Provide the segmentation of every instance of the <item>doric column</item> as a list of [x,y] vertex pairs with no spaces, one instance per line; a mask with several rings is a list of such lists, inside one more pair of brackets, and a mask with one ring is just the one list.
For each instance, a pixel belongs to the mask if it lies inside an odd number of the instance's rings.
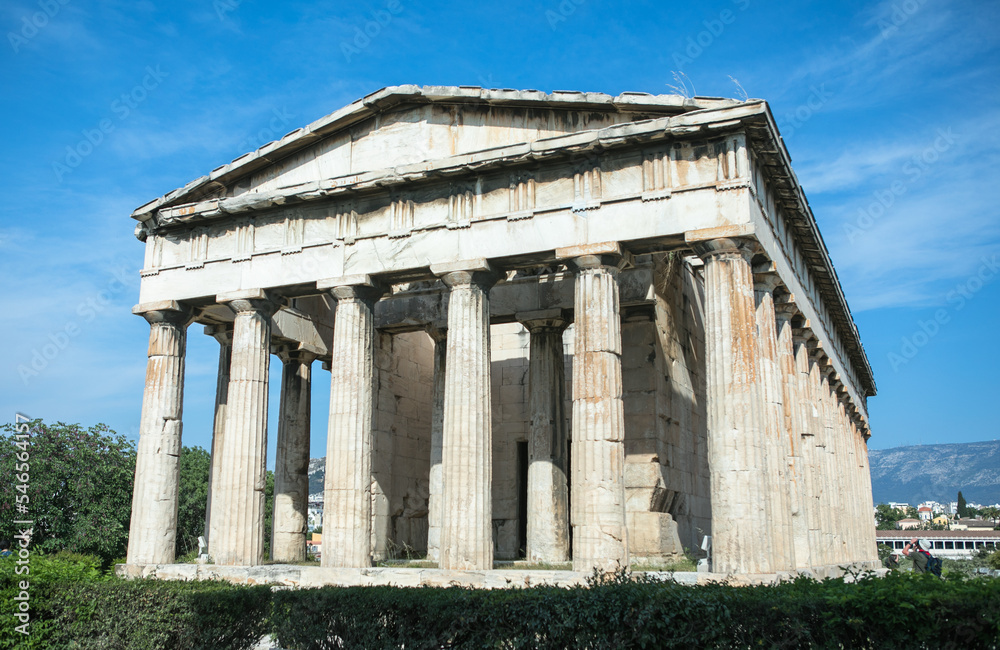
[[489,292],[498,277],[484,259],[438,267],[433,265],[430,270],[441,277],[449,291],[442,444],[442,476],[440,568],[454,570],[491,570],[493,565],[492,510],[492,463]]
[[849,560],[846,547],[845,530],[847,516],[844,505],[846,496],[842,463],[842,455],[839,444],[836,390],[837,381],[835,372],[827,358],[823,368],[823,388],[822,393],[826,435],[826,449],[828,457],[828,469],[830,501],[829,505],[832,522],[831,531],[833,539],[834,563],[843,564]]
[[782,383],[782,377],[778,365],[777,325],[774,298],[775,289],[781,284],[776,272],[767,272],[754,274],[760,376],[758,386],[764,401],[764,441],[768,475],[768,516],[774,542],[772,571],[790,571],[795,565],[789,496],[789,482],[787,478],[787,458],[790,453],[789,437],[785,428]]
[[435,344],[434,355],[432,398],[431,445],[429,475],[427,560],[436,562],[440,561],[443,479],[442,464],[445,375],[447,351],[447,329],[445,323],[428,328],[428,332]]
[[569,449],[567,424],[565,410],[565,386],[563,344],[562,335],[569,322],[560,309],[518,314],[518,320],[528,329],[530,337],[528,380],[528,413],[530,426],[528,447],[527,506],[527,561],[553,563],[567,562],[570,558],[569,537],[569,509],[567,467]]
[[306,559],[306,537],[308,529],[308,516],[311,400],[311,365],[316,357],[316,353],[303,349],[284,348],[278,354],[283,364],[278,431],[274,477],[274,495],[271,550],[272,560],[280,562],[298,562]]
[[228,395],[232,348],[232,325],[213,325],[205,327],[204,331],[218,341],[220,346],[211,449],[210,470],[208,480],[206,514],[204,530],[204,536],[211,552],[211,525],[213,493],[219,487],[222,467],[222,446],[224,438],[226,411]]
[[[820,547],[824,565],[835,565],[838,560],[833,531],[836,525],[833,509],[834,496],[833,492],[832,469],[829,456],[829,432],[827,428],[827,409],[825,395],[827,388],[825,374],[821,366],[826,356],[815,346],[816,357],[810,367],[810,379],[812,391],[812,399],[816,413],[814,445],[816,456],[820,520]],[[814,346],[818,343],[814,340],[809,343]]]
[[805,458],[802,452],[802,407],[796,363],[794,334],[791,320],[797,313],[797,307],[789,301],[776,305],[778,370],[781,381],[784,430],[787,440],[787,483],[789,491],[789,510],[791,518],[792,544],[796,569],[804,569],[812,566],[809,527]]
[[810,566],[819,567],[827,564],[822,536],[824,527],[822,513],[822,473],[819,461],[819,452],[816,445],[819,422],[819,412],[815,405],[812,373],[815,366],[810,357],[809,345],[811,334],[810,330],[795,330],[793,340],[795,353],[796,387],[801,424],[800,433],[801,451],[803,459],[803,473],[805,473],[803,502],[808,523],[810,557]]
[[759,389],[760,373],[754,290],[750,264],[753,243],[745,240],[721,239],[699,244],[696,249],[704,260],[707,399],[713,547],[713,571],[720,573],[769,573],[773,571],[772,557],[774,538],[768,519],[768,473],[764,434],[765,405]]
[[874,507],[870,468],[869,452],[867,444],[868,438],[866,422],[858,422],[857,434],[859,438],[859,445],[861,450],[863,466],[863,482],[864,498],[863,505],[865,514],[866,530],[865,544],[866,548],[866,556],[874,567],[878,567],[878,553],[873,511]]
[[374,346],[375,342],[374,305],[385,289],[366,276],[340,279],[317,284],[322,289],[328,288],[336,303],[331,369],[332,373],[324,493],[323,542],[322,567],[366,567],[371,565],[372,495],[372,443],[376,395]]
[[280,307],[261,290],[251,290],[217,296],[218,302],[228,304],[235,314],[231,363],[219,486],[214,495],[211,538],[213,559],[216,564],[246,566],[261,564],[264,560],[264,532],[269,366],[271,317]]
[[132,312],[141,315],[151,324],[147,367],[141,415],[127,556],[129,564],[171,564],[175,558],[179,479],[179,457],[181,449],[184,362],[187,327],[191,319],[191,310],[172,300],[148,305],[138,305]]
[[618,273],[628,262],[628,256],[616,242],[556,250],[556,256],[567,261],[576,272],[574,306],[574,339],[571,467],[571,521],[573,537],[573,570],[611,572],[629,565],[624,472],[624,416],[621,362],[622,349]]

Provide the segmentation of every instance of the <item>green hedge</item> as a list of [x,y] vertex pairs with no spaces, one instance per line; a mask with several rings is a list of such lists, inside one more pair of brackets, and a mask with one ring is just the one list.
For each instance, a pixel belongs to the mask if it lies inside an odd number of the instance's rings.
[[181,582],[146,580],[124,580],[103,575],[95,568],[101,562],[96,558],[71,559],[66,556],[32,556],[30,568],[30,635],[26,637],[13,629],[19,623],[12,615],[17,582],[25,576],[15,576],[8,563],[0,567],[0,597],[4,603],[0,634],[0,649],[58,648],[63,649],[190,649],[251,649],[267,631],[271,597],[270,587],[238,587],[217,581]]
[[997,648],[1000,637],[1000,580],[942,580],[924,575],[896,574],[883,578],[862,578],[854,584],[832,579],[820,582],[804,578],[774,586],[730,587],[720,585],[690,586],[641,579],[634,582],[623,579],[568,589],[545,587],[522,590],[477,591],[459,588],[325,588],[275,592],[271,626],[282,647],[306,650],[333,648],[757,648],[922,648]]
[[804,579],[776,585],[750,587],[688,586],[620,575],[585,587],[496,590],[373,587],[276,590],[263,586],[237,586],[219,582],[125,581],[100,573],[98,559],[68,555],[31,557],[31,636],[16,634],[12,614],[17,587],[12,563],[0,563],[0,648],[80,648],[125,649],[252,648],[265,632],[274,635],[285,649],[306,650],[333,648],[731,648],[920,648],[998,648],[1000,636],[1000,579],[938,579],[933,576],[896,572],[884,578],[862,577],[856,582]]

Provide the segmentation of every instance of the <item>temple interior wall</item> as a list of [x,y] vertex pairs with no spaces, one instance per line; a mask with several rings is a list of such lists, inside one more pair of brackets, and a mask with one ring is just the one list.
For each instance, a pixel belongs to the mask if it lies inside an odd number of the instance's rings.
[[433,357],[434,345],[428,334],[421,332],[394,334],[379,332],[376,338],[377,395],[374,432],[372,500],[373,504],[373,547],[377,559],[425,554],[427,547],[429,477],[431,432]]

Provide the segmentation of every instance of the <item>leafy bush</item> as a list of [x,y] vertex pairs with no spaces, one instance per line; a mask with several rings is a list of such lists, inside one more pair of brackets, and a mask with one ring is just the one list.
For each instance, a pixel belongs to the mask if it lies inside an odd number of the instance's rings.
[[[7,479],[0,483],[0,539],[11,540],[21,527],[12,522],[17,519],[33,519],[32,550],[48,553],[66,550],[99,556],[106,567],[114,558],[126,554],[136,453],[133,443],[102,424],[86,429],[77,424],[48,424],[36,419],[27,426],[29,435],[26,441],[13,439],[18,430],[12,423],[0,427],[0,474]],[[27,492],[21,493],[12,477],[21,473],[28,473]],[[19,508],[21,503],[27,506],[27,515],[15,516],[15,503]]]

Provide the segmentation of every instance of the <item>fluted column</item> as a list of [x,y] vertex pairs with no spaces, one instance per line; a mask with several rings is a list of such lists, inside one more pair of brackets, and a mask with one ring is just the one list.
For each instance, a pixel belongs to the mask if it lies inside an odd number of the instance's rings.
[[308,529],[308,517],[311,399],[311,365],[317,356],[312,352],[300,349],[283,349],[278,353],[283,365],[274,480],[274,494],[271,549],[272,559],[279,562],[297,562],[306,560],[306,537]]
[[845,500],[845,486],[843,481],[842,454],[839,445],[835,373],[827,360],[822,374],[823,386],[822,394],[826,436],[826,449],[828,460],[829,493],[831,498],[829,504],[832,523],[831,530],[833,541],[834,563],[843,564],[848,561],[846,547],[845,530],[846,514],[844,506]]
[[567,466],[569,449],[567,424],[565,410],[565,386],[563,344],[562,335],[569,322],[560,309],[518,315],[518,319],[528,329],[530,337],[528,380],[528,412],[530,429],[528,446],[527,507],[527,561],[554,563],[566,562],[570,559],[569,536],[569,508]]
[[127,559],[129,564],[168,564],[174,562],[175,556],[179,479],[179,458],[181,447],[184,364],[186,329],[191,319],[191,310],[171,300],[152,309],[135,308],[133,312],[141,315],[151,324],[148,358],[140,424],[140,437],[137,452]]
[[571,468],[571,516],[574,570],[611,572],[629,565],[624,472],[624,416],[621,362],[622,350],[618,275],[629,259],[617,244],[598,244],[574,249],[556,250],[557,257],[568,260],[576,272],[574,304],[574,337]]
[[489,292],[498,277],[484,259],[445,267],[432,267],[449,289],[447,349],[446,353],[442,447],[442,502],[440,568],[454,570],[489,570],[493,568],[492,506],[492,460]]
[[847,427],[847,417],[845,405],[846,399],[843,386],[837,394],[837,425],[838,445],[842,455],[840,470],[843,476],[843,482],[845,486],[844,507],[846,518],[844,524],[847,560],[853,564],[860,562],[858,551],[861,545],[858,540],[858,532],[859,510],[857,506],[859,500],[857,464],[853,443]]
[[447,327],[442,325],[429,328],[428,332],[435,344],[434,357],[432,396],[431,444],[429,474],[428,525],[427,559],[436,562],[440,561],[443,479],[442,463],[445,377],[447,350]]
[[323,567],[366,567],[372,564],[371,540],[372,512],[372,443],[376,395],[374,346],[375,342],[374,306],[384,289],[367,277],[340,281],[329,287],[336,304],[333,344],[331,391],[324,494],[323,552],[321,562]]
[[836,523],[833,511],[834,500],[831,464],[829,450],[829,433],[827,429],[827,409],[825,395],[827,388],[825,376],[820,361],[826,357],[819,352],[818,357],[810,367],[810,380],[812,384],[812,398],[816,411],[815,443],[817,472],[819,489],[819,501],[821,528],[820,533],[820,547],[825,565],[833,565],[839,561],[835,542],[834,530]]
[[875,526],[872,522],[874,505],[873,500],[869,454],[867,443],[868,438],[866,434],[867,429],[859,426],[858,431],[863,464],[863,479],[864,501],[866,528],[866,556],[874,567],[878,567],[878,556]]
[[208,479],[206,513],[204,529],[204,537],[211,551],[211,525],[213,493],[219,486],[222,464],[222,446],[224,438],[226,410],[232,349],[232,325],[214,325],[205,327],[204,332],[218,341],[220,346],[212,439],[210,455],[210,469]]
[[810,359],[808,330],[796,330],[793,341],[795,354],[796,388],[799,397],[798,402],[801,426],[800,432],[803,463],[804,483],[804,496],[803,501],[809,530],[810,566],[819,567],[827,564],[823,541],[822,490],[822,474],[817,446],[819,421],[819,414],[813,395],[812,371],[815,365]]
[[271,317],[280,307],[261,290],[221,295],[216,300],[227,304],[234,312],[233,343],[219,486],[214,495],[211,537],[212,541],[211,554],[215,564],[245,566],[258,565],[264,561],[264,529],[269,368]]
[[792,544],[795,569],[805,569],[812,565],[809,532],[808,503],[805,460],[802,450],[802,411],[798,377],[796,366],[794,333],[791,320],[798,312],[794,304],[786,302],[776,306],[778,370],[781,381],[784,433],[787,438],[787,481],[791,522]]
[[749,262],[753,244],[744,240],[721,239],[699,244],[696,249],[704,260],[707,399],[713,542],[713,571],[720,573],[769,573],[773,571],[772,555],[774,539],[768,520],[768,473],[764,434],[765,405],[759,389],[760,371],[753,279]]
[[782,383],[778,363],[777,325],[774,298],[775,289],[781,284],[777,274],[769,272],[754,275],[758,340],[760,379],[758,386],[761,391],[765,407],[763,420],[765,453],[767,460],[767,476],[768,514],[774,542],[772,571],[790,571],[795,565],[788,480],[787,459],[790,453],[788,436],[785,428]]

